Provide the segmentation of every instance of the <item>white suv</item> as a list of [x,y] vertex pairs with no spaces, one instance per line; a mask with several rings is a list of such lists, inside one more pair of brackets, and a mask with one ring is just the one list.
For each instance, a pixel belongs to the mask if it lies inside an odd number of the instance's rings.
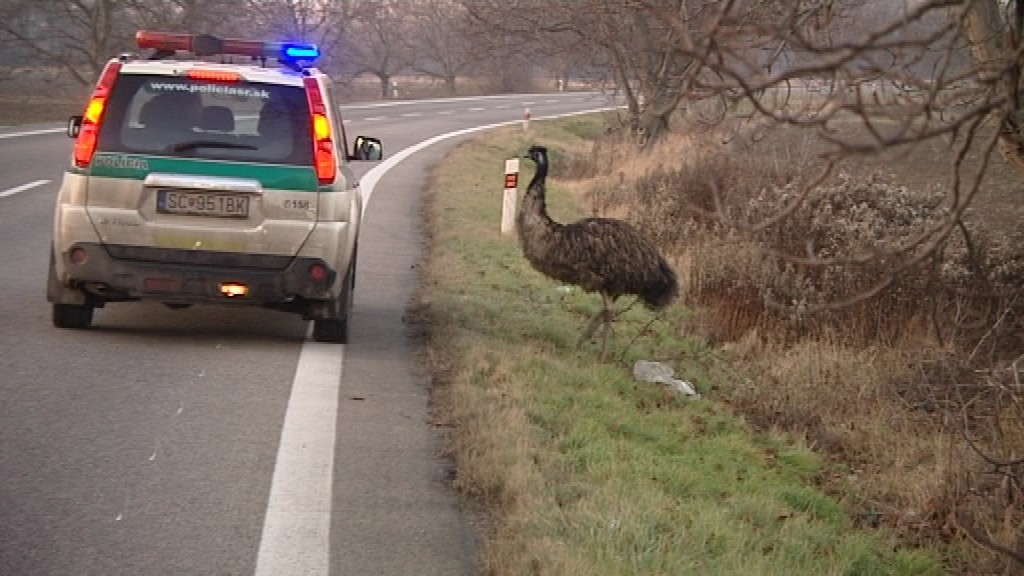
[[316,46],[139,31],[136,37],[139,48],[151,51],[147,59],[125,56],[107,62],[83,115],[70,118],[68,133],[77,140],[57,201],[47,294],[55,327],[85,328],[91,325],[94,309],[109,302],[155,300],[179,308],[196,303],[261,306],[294,312],[314,321],[313,335],[317,341],[346,342],[354,284],[362,199],[348,161],[381,159],[383,145],[375,138],[357,137],[349,154],[342,121],[329,76],[307,65],[317,56]]

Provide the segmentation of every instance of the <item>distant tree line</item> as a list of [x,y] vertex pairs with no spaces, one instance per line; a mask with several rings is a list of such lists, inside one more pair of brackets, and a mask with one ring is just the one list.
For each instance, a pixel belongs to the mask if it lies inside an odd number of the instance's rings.
[[[317,42],[325,55],[320,64],[342,81],[366,74],[378,78],[385,99],[395,75],[414,73],[434,78],[454,96],[461,77],[489,78],[494,91],[521,92],[537,89],[531,80],[539,74],[564,87],[569,79],[584,79],[608,87],[625,98],[630,126],[642,145],[660,138],[680,108],[701,100],[718,99],[727,107],[745,101],[772,120],[825,127],[835,115],[872,116],[871,102],[848,98],[851,91],[874,98],[884,88],[916,94],[899,102],[898,119],[907,121],[943,119],[947,132],[993,110],[1006,111],[1007,147],[1024,147],[1020,82],[1021,0],[754,0],[709,2],[705,0],[0,0],[0,66],[26,63],[61,68],[82,85],[90,85],[110,55],[133,50],[133,33],[139,28]],[[816,83],[825,85],[833,97],[826,108],[799,112],[770,110],[760,105],[765,92],[789,91]]]
[[515,80],[533,75],[536,64],[506,49],[489,52],[473,41],[480,36],[469,30],[471,24],[464,6],[456,0],[0,0],[0,67],[29,66],[61,68],[67,77],[84,86],[91,84],[110,56],[135,51],[134,34],[139,29],[212,34],[227,37],[316,42],[324,55],[319,64],[343,81],[365,74],[379,79],[382,97],[388,97],[391,81],[398,74],[416,74],[436,79],[452,95],[458,94],[457,78],[472,76],[489,78],[499,91],[521,91],[531,87]]

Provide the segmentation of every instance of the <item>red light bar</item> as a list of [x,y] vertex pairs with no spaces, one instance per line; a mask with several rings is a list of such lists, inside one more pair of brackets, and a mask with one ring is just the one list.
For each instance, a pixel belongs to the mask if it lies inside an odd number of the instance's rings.
[[180,50],[187,51],[191,51],[193,35],[187,34],[180,34],[164,33],[145,31],[139,30],[136,35],[136,44],[141,49],[154,49],[160,51],[175,51]]
[[249,56],[254,58],[263,57],[275,57],[277,54],[268,54],[265,48],[265,43],[261,41],[257,41],[240,39],[224,39],[222,53],[227,54]]

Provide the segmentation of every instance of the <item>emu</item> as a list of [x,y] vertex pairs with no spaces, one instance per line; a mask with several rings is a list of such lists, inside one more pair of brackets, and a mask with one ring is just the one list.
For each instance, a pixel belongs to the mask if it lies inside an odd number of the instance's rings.
[[524,256],[536,270],[553,279],[578,286],[588,292],[600,292],[604,306],[591,320],[581,335],[577,348],[590,338],[602,322],[602,356],[605,351],[607,340],[615,314],[613,306],[618,297],[626,294],[635,295],[651,310],[667,307],[678,294],[677,275],[654,246],[625,221],[609,218],[586,218],[567,224],[558,223],[548,215],[546,205],[546,178],[549,164],[546,147],[534,145],[525,156],[536,164],[536,171],[528,186],[516,220],[519,239]]

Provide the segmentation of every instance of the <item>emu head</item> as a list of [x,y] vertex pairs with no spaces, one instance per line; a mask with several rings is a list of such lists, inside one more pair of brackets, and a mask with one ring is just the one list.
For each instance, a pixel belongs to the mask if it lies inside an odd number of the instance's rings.
[[539,165],[547,165],[547,148],[542,146],[535,145],[530,147],[525,157],[530,159]]

